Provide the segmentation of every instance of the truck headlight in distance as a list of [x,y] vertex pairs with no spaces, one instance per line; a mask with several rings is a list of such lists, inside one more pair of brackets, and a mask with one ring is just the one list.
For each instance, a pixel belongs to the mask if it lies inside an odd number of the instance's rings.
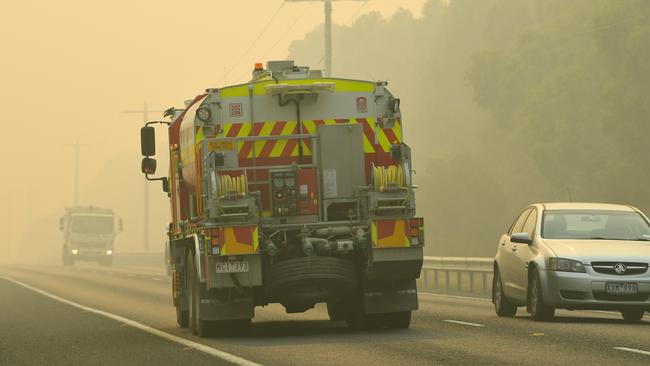
[[106,253],[106,255],[112,255],[113,253],[113,251],[111,250],[107,250]]
[[73,255],[77,255],[78,253],[78,249],[72,249],[71,252]]
[[585,273],[586,271],[584,265],[580,262],[575,260],[560,258],[549,258],[549,269],[553,271],[572,272]]

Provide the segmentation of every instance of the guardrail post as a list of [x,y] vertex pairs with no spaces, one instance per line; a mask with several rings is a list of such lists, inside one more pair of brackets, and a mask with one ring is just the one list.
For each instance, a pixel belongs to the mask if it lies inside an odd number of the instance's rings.
[[457,271],[456,273],[457,281],[457,290],[458,292],[462,292],[462,273],[461,271]]
[[482,272],[482,278],[483,294],[487,294],[488,293],[487,276],[487,272]]
[[438,270],[433,269],[434,275],[434,284],[433,288],[437,289],[439,286],[439,281]]
[[428,277],[429,271],[425,269],[423,271],[423,282],[424,288],[429,288]]
[[474,292],[474,273],[473,271],[469,271],[469,275],[470,285],[469,292],[472,293]]
[[450,276],[449,271],[445,271],[445,290],[448,291],[450,290]]

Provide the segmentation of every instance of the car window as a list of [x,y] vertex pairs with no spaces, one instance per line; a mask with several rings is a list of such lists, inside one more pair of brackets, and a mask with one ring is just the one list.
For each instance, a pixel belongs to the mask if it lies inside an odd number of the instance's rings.
[[534,234],[537,221],[537,210],[535,209],[534,208],[528,217],[523,227],[522,232],[524,232],[528,234],[531,239],[534,237]]
[[549,239],[576,239],[605,240],[628,240],[650,241],[650,225],[638,212],[603,210],[550,210],[544,212],[542,230],[542,237]]
[[528,208],[522,213],[512,226],[508,234],[511,235],[514,233],[522,232],[523,226],[527,217],[532,209]]

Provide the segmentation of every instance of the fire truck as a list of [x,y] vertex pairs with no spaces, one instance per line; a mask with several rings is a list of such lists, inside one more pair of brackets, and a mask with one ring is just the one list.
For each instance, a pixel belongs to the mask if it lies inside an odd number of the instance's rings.
[[[399,100],[387,88],[387,83],[324,77],[321,71],[295,65],[293,61],[271,61],[265,66],[257,63],[249,83],[209,89],[185,103],[182,109],[171,108],[164,113],[163,121],[150,121],[141,129],[142,171],[148,180],[160,180],[171,202],[168,248],[172,270],[172,293],[178,324],[201,336],[222,332],[228,334],[247,331],[257,307],[279,302],[290,313],[304,312],[320,303],[326,303],[331,320],[345,321],[352,328],[409,328],[412,311],[418,308],[416,281],[422,268],[424,239],[423,219],[416,216],[411,150],[404,140]],[[169,148],[169,171],[167,176],[155,177],[156,161],[155,124],[167,125]]]

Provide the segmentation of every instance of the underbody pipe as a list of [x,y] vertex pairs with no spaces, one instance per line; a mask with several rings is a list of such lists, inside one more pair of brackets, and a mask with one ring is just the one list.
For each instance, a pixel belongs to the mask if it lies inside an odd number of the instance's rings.
[[313,235],[317,236],[318,237],[336,236],[347,235],[351,234],[352,230],[352,228],[348,226],[339,226],[337,227],[331,227],[321,228],[314,230]]
[[302,241],[303,247],[303,252],[308,255],[312,254],[316,251],[321,252],[330,252],[330,246],[328,240],[320,238],[308,237],[303,237]]

